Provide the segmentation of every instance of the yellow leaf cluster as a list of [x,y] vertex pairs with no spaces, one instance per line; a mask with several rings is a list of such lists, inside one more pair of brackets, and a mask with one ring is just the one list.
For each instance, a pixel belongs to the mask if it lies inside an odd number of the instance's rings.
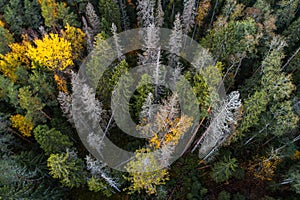
[[250,175],[255,177],[256,178],[261,180],[262,181],[271,181],[274,175],[275,170],[277,166],[280,162],[280,159],[277,157],[271,158],[261,157],[259,160],[259,162],[253,162],[251,161],[248,167],[248,171]]
[[27,54],[30,59],[42,66],[44,66],[51,70],[63,70],[67,68],[68,67],[73,65],[72,56],[72,52],[71,43],[65,39],[60,37],[56,34],[50,33],[51,34],[45,36],[42,40],[39,39],[34,41],[35,45],[36,46],[30,45]]
[[3,27],[5,26],[5,24],[1,19],[0,21],[0,26]]
[[210,0],[203,0],[199,3],[199,7],[198,8],[196,20],[199,26],[201,26],[203,23],[204,18],[207,16],[211,7],[211,4]]
[[150,153],[150,149],[149,149],[144,148],[137,150],[135,156],[135,160],[130,161],[125,167],[126,170],[130,173],[130,177],[123,177],[133,183],[132,184],[129,188],[126,188],[132,193],[136,191],[141,192],[139,191],[144,190],[149,194],[155,194],[157,190],[156,191],[156,186],[158,185],[165,184],[165,181],[169,180],[168,173],[169,172],[165,169],[160,169],[160,166],[153,154]]
[[[177,145],[179,141],[179,140],[192,124],[192,118],[185,115],[183,115],[180,117],[170,120],[167,118],[163,118],[158,112],[156,119],[158,119],[159,124],[162,124],[159,126],[160,131],[158,131],[164,134],[159,134],[155,133],[154,136],[149,139],[149,145],[155,149],[157,149],[165,145]],[[158,136],[161,135],[161,137]]]
[[17,55],[12,53],[13,52],[10,52],[5,55],[0,54],[0,70],[3,74],[3,75],[8,77],[13,81],[15,82],[17,78],[16,74],[15,73],[17,69],[18,66],[20,66],[21,62],[19,62],[18,57]]
[[0,54],[0,70],[3,74],[3,75],[8,77],[15,82],[17,78],[15,74],[17,67],[22,66],[28,66],[30,62],[28,56],[27,58],[26,53],[28,50],[29,43],[25,35],[21,44],[17,43],[13,43],[9,45],[11,51],[4,55]]
[[44,17],[45,21],[45,25],[48,27],[54,27],[57,25],[55,24],[58,17],[58,6],[55,0],[38,0],[38,1],[41,6],[42,16]]
[[66,80],[62,77],[56,74],[54,75],[54,79],[57,85],[58,90],[63,92],[67,94],[69,93],[67,88],[67,84]]
[[11,116],[10,119],[12,123],[12,127],[13,127],[19,130],[19,131],[23,136],[27,137],[31,136],[31,132],[34,126],[32,121],[24,116],[17,114],[18,115]]
[[82,51],[84,47],[85,36],[86,36],[84,32],[79,28],[73,27],[68,24],[65,26],[65,30],[61,30],[61,33],[62,37],[71,43],[72,51],[72,55],[73,59],[77,59]]
[[300,151],[296,150],[295,153],[290,157],[294,160],[300,160]]

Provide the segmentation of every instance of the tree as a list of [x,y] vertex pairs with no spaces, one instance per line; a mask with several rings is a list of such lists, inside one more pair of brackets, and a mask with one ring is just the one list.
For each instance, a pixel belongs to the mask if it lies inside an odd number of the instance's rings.
[[21,34],[24,23],[25,23],[22,18],[23,13],[23,9],[22,9],[18,6],[22,3],[21,2],[20,0],[12,0],[14,1],[9,1],[9,4],[6,6],[4,15],[6,20],[10,26],[11,31],[17,34]]
[[[227,24],[220,27],[220,30],[213,29],[202,41],[202,45],[207,48],[210,48],[211,51],[215,56],[217,60],[229,62],[229,58],[233,56],[238,57],[243,54],[243,52],[250,54],[254,53],[257,38],[256,37],[257,30],[255,22],[253,19],[250,18],[245,20],[239,21],[231,21]],[[234,61],[237,62],[239,61]]]
[[63,115],[66,117],[67,117],[68,121],[72,123],[73,125],[74,121],[73,123],[72,108],[71,109],[72,102],[71,95],[65,93],[61,91],[60,91],[58,95],[57,99],[60,105],[61,110],[63,111]]
[[9,79],[4,77],[5,76],[0,75],[0,98],[8,103],[10,103],[12,106],[17,107],[18,105],[18,86],[14,84],[14,82],[13,81]]
[[9,44],[13,43],[14,40],[12,35],[8,30],[4,28],[4,24],[2,27],[0,24],[0,54],[4,54],[8,52],[9,50]]
[[211,176],[217,184],[224,181],[227,181],[233,174],[238,166],[236,158],[230,158],[230,156],[226,157],[225,155],[223,159],[224,160],[218,161],[220,162],[215,163],[212,169]]
[[26,117],[30,119],[34,124],[38,122],[45,122],[45,118],[49,118],[49,116],[41,110],[43,109],[45,105],[42,101],[37,95],[38,94],[34,94],[31,89],[30,86],[26,86],[21,88],[20,87],[18,94],[19,100],[19,104],[22,109],[26,110]]
[[56,24],[58,8],[57,3],[56,4],[55,0],[40,0],[38,1],[41,7],[41,13],[44,19],[44,24],[45,22],[46,27],[53,27],[53,28],[57,26]]
[[[180,14],[177,14],[175,18],[175,19],[171,35],[170,36],[169,44],[170,52],[172,52],[173,53],[169,55],[168,62],[169,66],[176,68],[178,67],[179,63],[179,54],[183,45],[183,30],[181,21],[180,16]],[[175,55],[176,54],[178,55]]]
[[66,149],[72,147],[73,143],[69,140],[68,136],[64,135],[59,131],[54,128],[50,129],[47,125],[38,125],[34,130],[34,136],[37,141],[38,142],[45,153],[45,155],[47,155],[64,152]]
[[102,191],[105,195],[109,197],[114,191],[110,188],[108,187],[111,187],[120,192],[119,186],[120,186],[118,182],[113,178],[110,176],[110,172],[106,165],[100,161],[91,157],[92,156],[86,156],[87,169],[89,170],[92,176],[88,181],[88,185],[90,190],[98,192],[98,191]]
[[91,27],[92,33],[90,34],[94,35],[98,34],[100,31],[101,26],[99,17],[98,16],[96,13],[96,12],[93,5],[89,2],[88,2],[86,6],[86,11],[85,11],[87,19],[87,20],[89,23]]
[[204,22],[204,20],[207,16],[208,15],[211,8],[211,1],[209,0],[201,0],[198,7],[197,12],[196,21],[199,26],[202,26]]
[[289,170],[287,176],[292,188],[297,194],[300,194],[300,190],[299,186],[300,182],[300,178],[299,180],[300,174],[299,165],[295,164],[297,165],[292,166]]
[[16,82],[18,78],[17,73],[18,68],[24,66],[28,67],[30,62],[27,56],[26,57],[26,53],[28,50],[29,42],[28,42],[25,37],[21,44],[17,43],[13,43],[9,45],[11,51],[7,53],[4,55],[0,54],[0,70],[3,74],[3,75],[8,77],[15,82]]
[[[172,96],[161,105],[158,109],[151,109],[151,92],[143,107],[140,118],[140,123],[137,127],[137,129],[141,135],[147,136],[151,136],[148,140],[148,145],[144,148],[136,150],[134,160],[129,161],[125,167],[130,176],[125,178],[133,184],[128,189],[131,193],[135,191],[139,192],[144,189],[147,194],[155,194],[157,191],[156,187],[159,185],[164,184],[169,178],[167,169],[161,167],[168,167],[171,158],[180,139],[189,128],[190,128],[192,119],[184,114],[179,117],[178,98],[176,94]],[[159,153],[156,156],[149,152],[159,149]]]
[[117,28],[115,24],[113,22],[111,30],[113,36],[114,42],[114,47],[117,53],[118,60],[120,61],[124,59],[125,59],[125,57],[122,53],[122,48],[120,44],[119,38],[117,34]]
[[[7,151],[2,148],[0,153],[1,155],[0,168],[1,172],[0,179],[0,188],[1,198],[6,199],[20,199],[24,198],[31,199],[58,199],[63,197],[63,190],[56,186],[55,182],[49,176],[45,176],[46,170],[43,155],[34,153],[33,151],[22,151],[17,154]],[[7,136],[7,142],[12,142],[17,138],[10,138],[9,140]],[[4,143],[1,143],[1,147],[3,147]]]
[[144,149],[140,149],[135,152],[135,160],[133,160],[128,163],[127,164],[125,168],[130,174],[130,177],[124,177],[132,183],[132,184],[128,189],[130,194],[136,191],[139,193],[144,189],[144,191],[145,189],[147,194],[155,194],[157,191],[156,186],[158,185],[165,184],[165,181],[168,180],[168,173],[166,169],[160,169],[160,165],[152,154],[149,153],[151,149],[146,149],[142,148]]
[[31,136],[31,132],[33,129],[34,125],[32,121],[27,117],[23,116],[19,114],[16,115],[12,116],[11,115],[10,119],[12,123],[12,127],[17,128],[22,135],[26,137],[30,137]]
[[120,10],[116,2],[112,0],[100,0],[98,6],[100,15],[102,16],[101,19],[101,28],[106,34],[110,35],[110,30],[112,23],[114,23],[119,31],[120,29],[121,31],[121,21]]
[[74,13],[70,11],[70,9],[65,2],[60,2],[58,3],[54,0],[38,0],[38,1],[41,6],[41,10],[43,18],[44,18],[46,27],[55,29],[56,30],[63,27],[67,25],[67,23],[71,25],[72,26],[78,26],[79,24],[76,19],[76,17]]
[[194,21],[195,19],[195,0],[185,0],[184,3],[184,7],[182,15],[183,26],[183,30],[184,34],[188,34],[192,29],[195,23]]
[[124,0],[119,0],[119,4],[121,16],[121,24],[124,31],[128,30],[130,27],[130,22],[129,18],[127,14],[126,6]]
[[34,41],[35,46],[31,45],[30,45],[27,53],[28,57],[38,65],[47,67],[50,70],[63,70],[73,65],[72,56],[72,47],[70,42],[56,34],[49,33],[51,34],[47,35],[42,39],[38,39]]
[[157,3],[157,7],[155,21],[155,25],[158,27],[162,27],[162,26],[164,22],[164,13],[162,8],[162,4],[161,0],[158,0]]
[[72,51],[72,59],[74,60],[79,59],[82,57],[84,48],[85,46],[85,38],[86,36],[80,28],[78,28],[71,26],[67,23],[65,27],[65,30],[61,30],[61,34],[63,38],[69,42],[70,42]]
[[149,24],[149,25],[146,30],[146,33],[143,34],[144,38],[143,38],[145,43],[143,46],[144,53],[143,56],[139,56],[140,63],[143,65],[152,64],[156,63],[158,59],[159,45],[159,35],[158,30],[155,26],[154,24]]
[[[275,14],[277,17],[276,26],[280,29],[281,29],[286,26],[289,25],[294,18],[296,14],[297,10],[299,6],[300,1],[298,0],[294,1],[286,0],[282,0],[278,2],[277,5],[279,8],[274,12],[276,12]],[[290,14],[287,14],[288,13]]]
[[229,136],[233,133],[235,128],[237,124],[239,114],[239,110],[241,106],[241,101],[239,98],[240,94],[236,90],[228,95],[227,99],[223,102],[221,102],[221,105],[213,111],[213,115],[212,120],[209,126],[198,141],[196,146],[201,143],[199,154],[200,158],[206,159],[227,140]]
[[148,27],[151,25],[149,24],[154,24],[154,8],[153,1],[149,0],[139,0],[136,8],[137,10],[137,14],[138,26],[143,28]]
[[279,38],[275,38],[271,44],[271,49],[269,54],[265,58],[262,63],[263,73],[260,84],[261,91],[257,91],[246,99],[244,105],[245,109],[244,110],[243,119],[239,127],[239,132],[244,133],[248,132],[250,128],[256,126],[260,130],[269,131],[269,125],[272,131],[271,133],[275,135],[282,135],[289,130],[296,126],[297,122],[297,118],[292,110],[291,104],[289,99],[294,89],[294,86],[290,80],[290,77],[285,75],[280,69],[281,64],[281,60],[283,57],[282,49],[285,43]]
[[58,178],[62,184],[66,186],[71,188],[75,187],[79,187],[81,185],[85,182],[84,177],[86,176],[86,172],[84,170],[84,165],[83,161],[79,158],[78,158],[76,152],[67,150],[65,153],[57,154],[50,154],[50,156],[47,161],[47,165],[50,171],[49,174],[54,178]]
[[142,75],[141,80],[138,82],[136,92],[133,97],[133,100],[130,106],[132,107],[135,112],[134,114],[135,118],[135,119],[139,119],[141,117],[139,117],[142,110],[142,107],[150,92],[151,94],[154,90],[153,86],[152,85],[152,81],[151,77],[147,74],[143,74],[145,75]]

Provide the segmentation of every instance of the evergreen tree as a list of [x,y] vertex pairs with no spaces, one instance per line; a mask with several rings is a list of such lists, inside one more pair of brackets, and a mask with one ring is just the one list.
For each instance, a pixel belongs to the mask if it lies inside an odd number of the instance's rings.
[[184,34],[188,34],[192,29],[195,23],[195,4],[196,3],[195,0],[185,0],[184,3],[184,7],[182,15],[183,26],[183,30]]
[[78,158],[76,152],[67,150],[65,153],[57,154],[51,154],[47,161],[47,167],[48,165],[50,171],[49,174],[54,178],[58,178],[62,184],[66,186],[71,188],[75,187],[79,187],[81,185],[85,182],[84,178],[86,175],[86,171],[84,171],[84,165],[83,161],[79,158]]
[[46,125],[38,125],[34,130],[34,136],[37,141],[45,152],[45,155],[48,155],[57,153],[61,153],[72,146],[72,143],[66,135],[64,135],[59,131],[53,128],[51,129]]
[[101,30],[105,32],[106,34],[111,35],[110,32],[111,26],[113,22],[116,26],[118,30],[121,30],[121,17],[120,10],[116,2],[112,0],[100,0],[98,6],[99,11],[101,18]]
[[10,50],[9,48],[9,44],[13,43],[14,40],[10,32],[6,29],[4,27],[0,26],[0,54],[4,54],[8,52]]

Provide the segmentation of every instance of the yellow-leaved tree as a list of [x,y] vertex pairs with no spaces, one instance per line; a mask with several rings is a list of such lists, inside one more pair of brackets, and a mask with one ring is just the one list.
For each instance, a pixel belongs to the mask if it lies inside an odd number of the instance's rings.
[[29,66],[30,61],[26,54],[28,50],[29,42],[26,37],[27,36],[23,36],[23,40],[22,43],[13,43],[9,45],[11,51],[7,53],[4,55],[0,54],[0,70],[3,74],[5,76],[9,77],[11,80],[16,81],[17,77],[15,73],[18,67],[23,66]]
[[78,59],[85,45],[85,33],[79,28],[78,28],[71,26],[67,23],[66,27],[65,25],[65,30],[61,30],[61,33],[62,37],[71,43],[72,53],[72,58],[74,59]]
[[[163,105],[159,107],[158,111],[155,111],[153,101],[153,96],[150,92],[144,104],[140,116],[140,123],[137,127],[137,129],[142,135],[146,136],[153,135],[148,139],[148,143],[145,148],[139,149],[135,151],[135,158],[126,164],[125,168],[129,173],[129,177],[124,177],[133,184],[127,189],[132,193],[136,191],[139,192],[144,189],[149,194],[155,194],[157,191],[157,186],[165,183],[169,179],[167,167],[170,165],[170,161],[177,145],[178,145],[180,139],[191,126],[193,118],[181,113],[179,109],[179,102],[177,94],[173,94],[167,101],[163,101]],[[150,152],[154,151],[160,152],[156,155]]]
[[65,39],[66,38],[61,37],[57,34],[50,33],[49,35],[44,35],[46,36],[42,39],[35,40],[34,43],[36,45],[30,45],[27,54],[27,56],[34,62],[33,65],[34,68],[36,63],[37,64],[41,66],[45,66],[47,68],[51,70],[63,70],[67,68],[68,67],[73,65],[71,43]]
[[31,132],[34,126],[33,122],[28,118],[25,116],[18,114],[10,117],[10,119],[12,123],[12,127],[16,128],[23,136],[27,137],[31,136]]

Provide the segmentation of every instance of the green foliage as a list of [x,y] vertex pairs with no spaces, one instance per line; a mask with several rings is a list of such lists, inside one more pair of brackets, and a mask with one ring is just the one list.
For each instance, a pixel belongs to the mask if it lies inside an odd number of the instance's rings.
[[298,45],[300,41],[300,37],[298,33],[300,29],[300,17],[299,17],[294,21],[283,31],[283,35],[286,37],[286,41],[288,45],[288,47],[287,47],[290,53],[296,46],[297,48],[297,43]]
[[14,40],[13,37],[9,31],[5,28],[1,26],[0,27],[0,54],[4,54],[6,53],[10,50],[9,48],[9,44],[13,43]]
[[143,74],[145,75],[142,75],[141,79],[138,84],[137,87],[136,92],[132,98],[131,105],[132,110],[136,111],[133,114],[136,120],[139,119],[140,113],[142,111],[142,107],[149,93],[151,93],[155,90],[154,89],[151,83],[152,83],[152,79],[151,78],[148,74]]
[[64,135],[59,131],[53,128],[49,130],[49,127],[46,125],[38,125],[34,130],[34,136],[37,141],[45,152],[45,155],[48,155],[57,153],[61,153],[72,146],[72,142],[69,140],[68,136]]
[[214,181],[218,183],[226,181],[233,176],[233,174],[236,170],[237,166],[238,168],[237,159],[235,158],[230,158],[230,156],[224,156],[224,158],[220,161],[214,164],[211,174],[210,174]]
[[282,50],[274,49],[265,58],[262,63],[263,70],[263,74],[261,78],[260,86],[260,90],[249,96],[244,102],[243,120],[241,122],[239,131],[242,133],[249,131],[249,128],[254,127],[259,124],[262,126],[258,126],[258,130],[264,130],[264,127],[271,125],[270,132],[275,135],[282,135],[289,130],[296,126],[297,122],[297,118],[293,112],[291,106],[291,102],[287,99],[289,99],[295,87],[290,80],[290,76],[280,71],[281,61],[283,54]]
[[41,22],[40,9],[36,0],[25,0],[24,2],[19,0],[11,0],[7,6],[6,6],[4,14],[5,19],[9,25],[9,29],[14,33],[19,35],[22,33],[22,29],[25,28],[29,28],[36,29],[40,26]]
[[277,3],[277,4],[279,8],[275,11],[277,18],[276,26],[280,29],[290,24],[290,23],[293,19],[294,18],[296,13],[299,8],[300,1],[298,0],[291,1],[289,0],[282,0]]
[[300,194],[300,173],[299,164],[297,164],[293,166],[289,169],[287,177],[288,176],[289,179],[291,179],[291,186],[294,191],[298,194]]
[[101,28],[106,34],[110,34],[111,32],[111,26],[113,22],[116,25],[117,29],[117,30],[121,30],[121,20],[120,11],[118,6],[116,2],[112,0],[100,0],[98,5],[100,16],[102,16],[101,19]]
[[256,34],[257,30],[256,25],[254,19],[249,18],[241,21],[231,21],[219,30],[212,30],[202,41],[202,45],[207,48],[209,48],[216,58],[229,62],[230,56],[236,56],[237,54],[248,53],[252,54],[255,52],[256,40]]
[[7,78],[6,78],[1,75],[0,76],[0,95],[1,99],[12,105],[16,107],[18,104],[18,86],[13,83],[14,82]]
[[58,3],[57,5],[58,13],[57,11],[57,16],[58,20],[62,22],[62,27],[65,27],[68,23],[71,26],[79,27],[80,25],[81,24],[77,21],[76,14],[73,13],[70,7],[69,7],[64,3]]
[[24,26],[24,22],[22,18],[23,10],[19,5],[21,4],[21,1],[19,0],[13,0],[8,2],[10,3],[6,6],[4,15],[5,19],[8,23],[10,25],[10,29],[13,33],[20,34],[21,34],[22,28]]
[[231,198],[231,194],[228,192],[224,190],[220,192],[218,196],[218,200],[230,200]]
[[71,153],[68,149],[66,153],[56,154],[51,154],[47,161],[47,167],[48,165],[50,171],[49,174],[54,178],[58,178],[62,184],[66,186],[71,188],[75,187],[79,187],[85,182],[84,177],[85,179],[86,173],[83,167],[84,163],[81,159],[77,157],[76,153],[71,151]]
[[93,177],[88,180],[87,183],[88,186],[90,191],[100,192],[98,191],[100,191],[108,197],[110,197],[112,194],[110,190],[109,190],[107,185],[101,180],[98,178],[93,176]]
[[0,143],[2,147],[0,150],[1,159],[0,160],[0,168],[1,172],[0,179],[0,199],[58,199],[63,197],[63,191],[59,188],[55,186],[53,180],[47,176],[45,176],[46,174],[45,160],[42,154],[37,154],[32,151],[26,151],[19,154],[14,154],[6,148],[3,148],[3,145],[7,145],[8,143],[13,144],[13,140],[17,139],[10,136],[5,136],[1,134],[1,139]]
[[52,76],[53,76],[52,73],[49,73],[37,70],[33,70],[29,77],[26,81],[28,82],[32,89],[32,92],[36,94],[38,94],[39,98],[41,98],[44,103],[45,101],[47,105],[50,106],[57,105],[55,93],[56,92],[55,89],[54,82]]
[[41,16],[41,10],[39,5],[37,1],[38,0],[24,0],[24,20],[26,24],[26,28],[29,28],[38,29],[41,24],[42,21]]
[[246,132],[249,128],[258,124],[260,118],[259,117],[263,111],[264,112],[266,110],[266,106],[268,102],[268,100],[267,93],[263,91],[257,91],[252,95],[247,98],[244,102],[243,120],[242,121],[240,125],[240,129],[241,133]]
[[18,94],[20,107],[27,111],[26,115],[35,122],[41,122],[45,121],[45,116],[42,110],[44,107],[45,106],[41,99],[36,95],[38,94],[34,94],[31,89],[30,86],[26,86],[21,88],[20,87]]

